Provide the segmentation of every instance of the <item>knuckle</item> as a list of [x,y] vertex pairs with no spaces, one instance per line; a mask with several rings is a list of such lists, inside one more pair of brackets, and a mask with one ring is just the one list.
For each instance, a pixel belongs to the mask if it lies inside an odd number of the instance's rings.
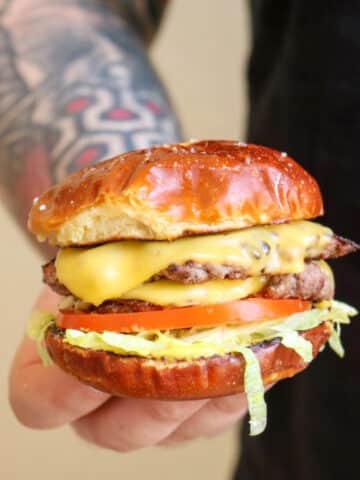
[[184,417],[184,409],[175,402],[162,402],[158,401],[150,405],[149,406],[149,412],[151,419],[161,423],[177,424],[183,421]]
[[79,420],[79,421],[73,423],[72,427],[78,436],[88,443],[93,444],[101,448],[115,451],[121,453],[128,453],[142,448],[129,439],[127,435],[116,435],[113,433],[104,432],[96,423],[90,423]]
[[107,438],[104,443],[106,447],[121,453],[127,453],[135,451],[140,449],[144,447],[143,446],[137,442],[133,441],[125,435],[123,436],[122,434],[122,436],[111,438]]
[[226,416],[235,417],[239,417],[246,414],[247,410],[247,404],[245,398],[243,394],[240,394],[228,397],[224,397],[217,399],[212,400],[212,407],[215,412],[222,415]]

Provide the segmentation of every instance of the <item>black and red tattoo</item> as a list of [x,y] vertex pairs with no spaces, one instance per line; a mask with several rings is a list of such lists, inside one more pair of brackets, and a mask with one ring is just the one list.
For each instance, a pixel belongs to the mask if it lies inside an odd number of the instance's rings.
[[46,188],[72,171],[127,150],[176,141],[181,138],[181,131],[168,99],[156,74],[151,66],[144,46],[152,37],[167,2],[163,1],[27,0],[0,0],[0,182],[2,191],[13,211],[23,223],[33,199]]

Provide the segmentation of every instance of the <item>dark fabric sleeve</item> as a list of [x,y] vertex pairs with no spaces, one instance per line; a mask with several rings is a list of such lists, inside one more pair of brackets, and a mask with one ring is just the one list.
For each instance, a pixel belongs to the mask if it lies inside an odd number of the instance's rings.
[[[317,178],[323,192],[326,214],[320,221],[331,226],[338,234],[360,241],[359,217],[360,207],[358,180],[360,173],[359,153],[360,125],[360,3],[355,1],[340,2],[330,1],[277,1],[257,0],[252,3],[253,49],[249,65],[250,110],[248,136],[250,142],[268,145],[287,152],[297,160]],[[342,360],[327,348],[307,370],[293,379],[281,382],[268,393],[269,424],[265,434],[250,439],[245,428],[242,437],[242,456],[234,478],[244,480],[270,478],[288,480],[357,478],[357,441],[360,424],[360,385],[358,371],[360,364],[360,318],[355,318],[351,326],[343,328],[343,338],[347,356]],[[337,286],[336,297],[360,307],[360,255],[352,255],[333,262]]]

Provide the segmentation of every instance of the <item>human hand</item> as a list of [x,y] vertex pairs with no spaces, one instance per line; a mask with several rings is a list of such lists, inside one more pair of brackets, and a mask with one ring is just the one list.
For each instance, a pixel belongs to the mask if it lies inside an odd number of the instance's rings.
[[[9,388],[10,402],[17,418],[25,425],[32,428],[46,429],[70,424],[81,437],[99,446],[123,452],[132,451],[149,446],[178,444],[200,437],[208,437],[219,433],[232,426],[236,421],[244,416],[247,410],[246,396],[242,394],[208,400],[184,401],[164,401],[114,397],[87,386],[65,373],[55,365],[45,368],[38,355],[35,343],[28,338],[24,338],[16,354],[11,371]],[[35,307],[54,312],[60,297],[45,287]]]

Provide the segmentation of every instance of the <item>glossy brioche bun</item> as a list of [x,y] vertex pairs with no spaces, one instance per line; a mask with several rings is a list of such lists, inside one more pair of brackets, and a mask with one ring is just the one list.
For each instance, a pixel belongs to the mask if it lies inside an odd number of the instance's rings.
[[29,228],[41,240],[48,239],[50,243],[62,246],[95,244],[118,239],[145,239],[169,240],[188,235],[239,229],[261,224],[277,223],[299,219],[313,218],[323,213],[322,199],[317,183],[306,171],[287,155],[268,148],[231,141],[202,141],[183,144],[167,145],[127,153],[76,172],[35,200],[29,219]]
[[[167,400],[182,400],[207,398],[244,392],[244,360],[240,354],[230,354],[187,361],[170,361],[155,359],[147,359],[136,356],[122,356],[107,352],[85,349],[67,344],[56,327],[50,327],[46,333],[46,344],[49,352],[55,363],[65,371],[87,384],[116,396],[127,396]],[[295,351],[287,348],[276,340],[272,342],[254,346],[253,349],[260,363],[264,386],[294,375],[308,366]],[[314,358],[319,351],[328,339],[332,331],[331,323],[324,323],[319,326],[300,334],[301,336],[312,343]]]

